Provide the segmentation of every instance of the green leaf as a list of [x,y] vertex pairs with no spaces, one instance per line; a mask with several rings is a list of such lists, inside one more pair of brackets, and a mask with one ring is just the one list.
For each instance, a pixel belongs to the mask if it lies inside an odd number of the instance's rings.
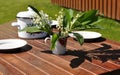
[[73,33],[73,34],[78,42],[81,44],[79,45],[83,45],[84,41],[83,36],[77,33]]
[[66,27],[68,28],[72,27],[70,25],[71,20],[72,22],[73,16],[73,10],[71,9],[67,10],[65,10],[65,14],[66,22],[67,23]]
[[27,6],[29,7],[37,14],[41,17],[41,15],[37,9],[30,5]]
[[51,48],[49,49],[54,50],[56,41],[60,38],[59,37],[58,34],[54,34],[52,35],[51,44]]
[[81,30],[90,29],[99,28],[95,25],[98,25],[96,24],[102,21],[101,19],[103,18],[99,18],[98,14],[97,16],[98,11],[96,10],[88,10],[90,11],[83,12],[81,15],[74,24],[75,25],[71,28],[74,29]]
[[99,23],[105,19],[102,18],[98,18],[98,20],[94,22],[91,23],[91,25],[94,25]]
[[52,29],[49,24],[45,24],[45,25],[46,26],[41,29],[46,32],[50,35],[52,35],[53,34]]
[[63,30],[66,26],[67,27],[68,22],[66,16],[63,16]]
[[88,25],[98,20],[97,12],[99,11],[95,10],[91,10],[89,11],[83,12],[82,16],[79,17],[78,20],[81,24],[82,22],[82,25]]
[[82,22],[82,25],[87,25],[91,23],[91,21],[89,20]]
[[96,15],[98,11],[96,10],[90,10],[82,13],[84,14],[80,17],[79,18],[78,20],[81,22],[82,22],[90,20],[92,21],[97,19],[98,17]]
[[66,11],[67,20],[70,22],[72,20],[73,16],[73,11],[74,10],[70,9]]
[[41,32],[41,31],[38,27],[34,26],[31,27],[27,27],[20,31],[25,31],[29,33]]

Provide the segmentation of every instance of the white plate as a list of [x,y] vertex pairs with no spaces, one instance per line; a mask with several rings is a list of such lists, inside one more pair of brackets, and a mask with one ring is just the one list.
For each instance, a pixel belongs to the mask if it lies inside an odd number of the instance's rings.
[[4,50],[13,49],[19,48],[24,46],[28,43],[24,40],[20,39],[2,39],[4,40],[0,40],[0,50]]
[[55,20],[52,20],[50,25],[53,26],[57,25],[59,23]]
[[[95,39],[101,37],[101,34],[97,32],[89,31],[74,31],[74,33],[78,33],[82,35],[84,39]],[[75,37],[74,36],[72,33],[68,35],[71,37]]]

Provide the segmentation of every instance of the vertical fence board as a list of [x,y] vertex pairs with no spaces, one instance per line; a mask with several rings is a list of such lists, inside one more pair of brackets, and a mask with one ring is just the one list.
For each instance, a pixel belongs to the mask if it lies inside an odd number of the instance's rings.
[[112,18],[115,19],[116,11],[115,13],[116,9],[116,0],[112,0],[112,5],[111,3],[112,7]]
[[101,6],[99,5],[100,1],[99,3],[100,0],[96,0],[96,1],[95,5],[96,3],[95,9],[101,10],[100,9],[99,7]]
[[79,0],[76,0],[76,9],[79,10],[80,3]]
[[86,0],[85,2],[86,6],[86,10],[89,10],[89,0]]
[[68,0],[69,2],[69,3],[68,7],[71,8],[71,2],[73,1],[69,0]]
[[120,20],[120,0],[117,0],[117,19]]
[[110,18],[111,18],[115,19],[120,20],[120,0],[51,0],[51,3],[61,5],[59,6],[63,6],[68,8],[72,8],[77,10],[84,11],[93,9],[97,9],[101,11],[99,12],[102,13],[106,16]]
[[112,10],[112,5],[110,4],[112,4],[111,0],[109,0],[108,3],[108,11],[107,16],[109,17],[113,17],[111,15],[113,14],[110,12],[112,12],[111,8]]
[[86,1],[82,0],[82,11],[85,11],[85,2]]
[[92,0],[93,5],[92,3],[92,9],[97,9],[95,8],[96,6],[96,0]]
[[92,3],[93,5],[92,0],[88,0],[90,1],[87,3],[89,3],[89,7],[88,7],[90,11],[92,8]]
[[104,0],[103,7],[104,5],[104,10],[103,11],[104,15],[107,15],[107,11],[108,7],[106,6],[108,6],[108,2],[107,1],[109,0]]
[[99,9],[101,12],[102,14],[104,9],[104,4],[103,3],[104,1],[103,0],[99,0]]
[[79,0],[80,5],[79,6],[79,10],[82,11],[82,0]]

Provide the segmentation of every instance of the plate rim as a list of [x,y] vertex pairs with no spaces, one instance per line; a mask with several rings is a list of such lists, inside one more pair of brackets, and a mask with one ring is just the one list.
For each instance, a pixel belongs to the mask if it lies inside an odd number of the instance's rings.
[[[92,38],[94,37],[88,38],[83,37],[85,38],[83,39],[94,39],[99,38],[103,35],[101,33],[93,31],[72,31],[77,33],[82,32],[90,32],[99,34],[99,36]],[[71,32],[69,35],[69,36],[75,38]]]
[[27,41],[26,41],[22,39],[1,39],[0,41],[8,41],[8,42],[13,40],[18,42],[19,41],[25,42],[23,44],[18,46],[19,47],[13,47],[9,48],[11,47],[7,48],[0,48],[0,50],[10,50],[20,48],[26,45],[27,45]]

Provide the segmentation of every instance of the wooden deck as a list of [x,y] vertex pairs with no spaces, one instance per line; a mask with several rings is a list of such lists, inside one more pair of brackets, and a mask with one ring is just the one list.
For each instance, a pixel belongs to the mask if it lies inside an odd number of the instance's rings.
[[[118,43],[102,38],[97,39],[90,41],[92,40],[86,40],[86,41],[83,46],[80,46],[77,41],[76,42],[73,38],[69,38],[67,41],[67,48],[68,50],[65,55],[56,55],[52,54],[50,50],[49,51],[50,43],[46,44],[44,43],[44,39],[23,39],[26,40],[28,43],[29,44],[19,49],[17,49],[11,52],[0,52],[0,75],[99,75],[120,75],[120,43]],[[11,26],[11,22],[5,24],[1,25],[0,26],[0,39],[3,39],[18,38],[17,33],[17,28]]]

